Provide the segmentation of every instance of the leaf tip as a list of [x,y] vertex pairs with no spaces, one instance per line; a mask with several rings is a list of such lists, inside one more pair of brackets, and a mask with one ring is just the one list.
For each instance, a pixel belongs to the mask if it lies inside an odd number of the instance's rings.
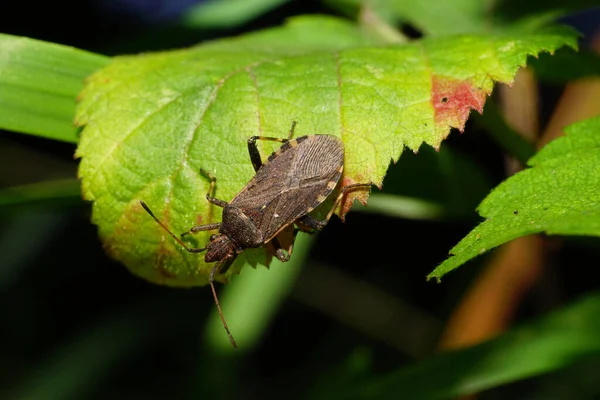
[[428,282],[435,279],[435,283],[440,284],[441,282],[441,275],[438,274],[434,272],[431,272],[426,278],[426,279]]

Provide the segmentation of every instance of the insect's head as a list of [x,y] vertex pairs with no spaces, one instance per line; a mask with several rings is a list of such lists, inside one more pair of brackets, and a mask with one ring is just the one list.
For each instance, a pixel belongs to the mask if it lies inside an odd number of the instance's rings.
[[209,244],[207,246],[207,251],[205,255],[205,261],[208,263],[212,262],[221,261],[230,256],[234,254],[234,248],[233,244],[227,235],[221,234],[214,234],[211,235]]

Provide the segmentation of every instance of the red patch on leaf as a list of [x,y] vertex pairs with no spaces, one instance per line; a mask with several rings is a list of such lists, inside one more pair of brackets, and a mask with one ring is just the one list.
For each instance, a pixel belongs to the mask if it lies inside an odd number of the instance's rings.
[[474,109],[481,113],[488,94],[483,89],[473,86],[471,82],[464,80],[458,80],[453,78],[434,75],[432,85],[432,103],[435,110],[435,122],[437,126],[450,126],[458,129],[462,132],[471,110]]

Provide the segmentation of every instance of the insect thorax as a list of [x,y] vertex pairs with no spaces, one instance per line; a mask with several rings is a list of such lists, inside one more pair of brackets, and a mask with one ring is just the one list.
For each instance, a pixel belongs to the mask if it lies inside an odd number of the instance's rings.
[[224,207],[223,212],[222,223],[220,233],[227,236],[239,251],[245,248],[261,247],[264,243],[263,235],[250,218],[239,207],[229,204]]

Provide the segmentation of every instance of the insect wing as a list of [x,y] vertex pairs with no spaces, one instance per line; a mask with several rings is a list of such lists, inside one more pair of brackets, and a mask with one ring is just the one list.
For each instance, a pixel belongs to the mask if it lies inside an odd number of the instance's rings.
[[343,170],[344,152],[342,142],[336,137],[329,135],[311,135],[288,141],[269,157],[253,178],[231,202],[244,211],[262,233],[265,241],[272,239],[280,230],[293,223],[299,218],[305,215],[321,204],[334,189],[341,176]]

